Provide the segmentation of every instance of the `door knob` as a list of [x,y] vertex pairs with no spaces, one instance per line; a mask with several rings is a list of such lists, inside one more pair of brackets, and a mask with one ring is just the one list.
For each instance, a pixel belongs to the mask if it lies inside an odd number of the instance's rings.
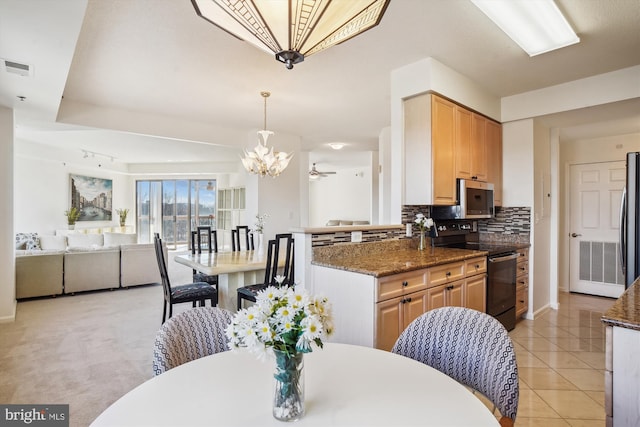
[[571,237],[575,237],[573,238],[577,237],[582,236],[581,234],[573,233],[571,233]]

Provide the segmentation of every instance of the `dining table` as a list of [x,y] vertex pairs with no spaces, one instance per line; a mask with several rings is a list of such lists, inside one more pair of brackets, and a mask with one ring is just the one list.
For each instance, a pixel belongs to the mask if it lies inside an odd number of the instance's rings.
[[[295,424],[301,426],[450,426],[498,427],[499,423],[488,407],[479,400],[469,389],[437,370],[414,360],[394,353],[368,347],[347,344],[325,343],[322,349],[314,347],[313,351],[304,355],[304,379],[305,413]],[[123,396],[98,416],[90,426],[96,427],[120,426],[283,426],[272,414],[275,361],[268,357],[262,358],[241,349],[214,354],[180,365],[146,381]]]
[[[259,249],[251,250],[224,252],[208,252],[183,254],[174,256],[176,262],[208,275],[218,275],[218,306],[235,312],[237,308],[237,289],[240,287],[264,282],[267,258],[266,251]],[[284,266],[284,258],[280,256],[279,266]]]

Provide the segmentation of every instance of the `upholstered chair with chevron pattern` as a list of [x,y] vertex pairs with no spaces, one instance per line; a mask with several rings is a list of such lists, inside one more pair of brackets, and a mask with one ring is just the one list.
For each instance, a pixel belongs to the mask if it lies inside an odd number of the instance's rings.
[[198,307],[189,309],[171,318],[164,323],[156,335],[153,354],[153,367],[154,375],[158,375],[168,370],[193,360],[220,352],[228,351],[225,329],[231,322],[233,315],[230,311],[216,307]]
[[500,425],[504,427],[514,425],[518,406],[519,394],[518,372],[513,344],[504,326],[496,319],[484,313],[472,309],[457,307],[445,307],[426,312],[411,323],[402,333],[391,351],[426,364],[438,370],[487,397],[501,413]]

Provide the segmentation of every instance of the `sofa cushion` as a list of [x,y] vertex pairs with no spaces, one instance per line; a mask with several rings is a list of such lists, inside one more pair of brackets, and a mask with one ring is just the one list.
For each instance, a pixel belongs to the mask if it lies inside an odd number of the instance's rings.
[[104,233],[104,247],[112,247],[124,245],[129,244],[137,244],[137,235],[133,233]]
[[42,250],[65,250],[67,246],[67,240],[65,236],[44,235],[39,237],[40,246]]
[[104,238],[102,234],[86,234],[75,233],[67,235],[67,243],[69,248],[85,248],[93,249],[102,247],[104,244]]
[[38,233],[17,233],[15,240],[16,245],[16,249],[21,250],[36,250],[40,249],[40,244],[38,238]]

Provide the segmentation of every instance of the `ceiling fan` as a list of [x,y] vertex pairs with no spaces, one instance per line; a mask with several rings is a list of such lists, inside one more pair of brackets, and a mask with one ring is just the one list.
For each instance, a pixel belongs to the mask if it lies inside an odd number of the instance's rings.
[[313,163],[312,166],[311,170],[309,172],[309,178],[313,180],[321,178],[321,177],[325,177],[331,174],[336,174],[336,172],[332,171],[318,171],[316,167],[316,163]]

